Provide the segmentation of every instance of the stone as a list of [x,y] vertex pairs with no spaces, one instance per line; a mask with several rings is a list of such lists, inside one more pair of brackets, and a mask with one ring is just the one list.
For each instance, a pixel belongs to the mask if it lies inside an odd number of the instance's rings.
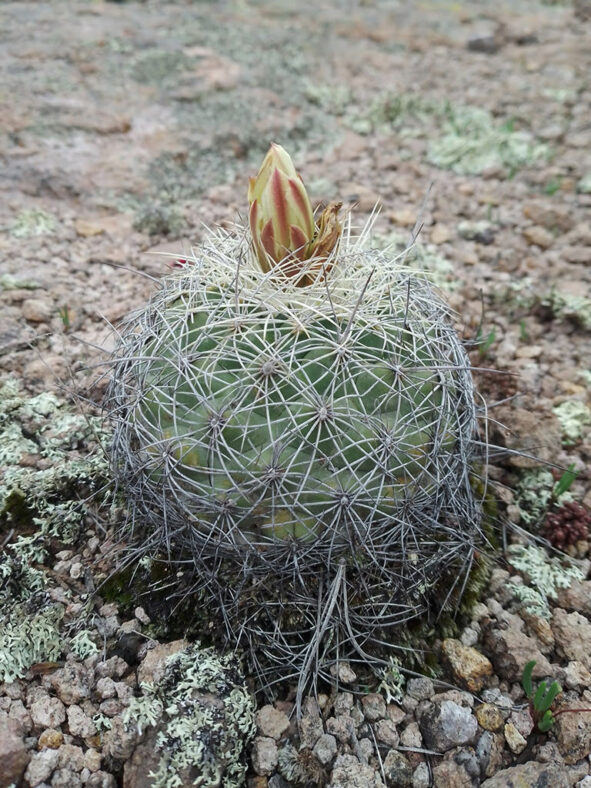
[[418,723],[413,721],[407,725],[400,735],[400,744],[405,747],[412,748],[423,748],[423,738]]
[[63,744],[64,738],[63,734],[60,730],[49,728],[44,731],[41,734],[38,741],[38,749],[41,750],[45,748],[58,749]]
[[79,775],[68,769],[58,769],[52,776],[51,784],[52,788],[81,788],[82,782]]
[[352,736],[355,732],[355,724],[351,716],[342,714],[338,717],[331,717],[326,720],[326,728],[327,732],[335,736],[342,744],[346,744],[350,741]]
[[556,651],[569,660],[580,662],[587,670],[591,670],[591,624],[586,617],[577,612],[568,613],[560,608],[555,608],[552,620],[552,629],[556,642]]
[[393,703],[389,703],[386,710],[387,716],[395,725],[399,725],[406,716],[406,712],[401,708],[397,705]]
[[278,762],[278,748],[275,740],[271,738],[262,736],[258,736],[254,741],[252,748],[252,764],[255,771],[258,775],[269,776],[274,772]]
[[362,763],[353,755],[344,754],[338,756],[331,774],[328,788],[385,788],[380,776],[373,767]]
[[9,788],[12,784],[18,785],[29,762],[30,757],[23,738],[21,729],[17,722],[7,717],[0,717],[0,788]]
[[387,786],[412,786],[413,776],[412,768],[407,758],[404,754],[393,749],[388,751],[383,763],[383,768]]
[[102,760],[101,754],[97,750],[90,748],[84,752],[84,768],[88,769],[92,773],[97,772],[100,768]]
[[442,644],[442,653],[444,658],[450,666],[457,681],[472,692],[479,692],[493,672],[493,667],[490,661],[475,648],[463,644],[457,639],[445,639]]
[[537,660],[534,669],[534,676],[538,678],[551,675],[552,667],[545,656],[541,652],[535,639],[525,634],[520,628],[523,624],[520,618],[511,614],[505,614],[505,620],[508,624],[507,629],[499,629],[493,626],[489,626],[484,628],[483,645],[487,652],[491,655],[493,664],[497,672],[508,680],[514,682],[520,681],[525,665],[531,660]]
[[406,690],[406,694],[419,701],[423,700],[427,700],[432,697],[435,691],[433,681],[426,677],[422,677],[418,678],[412,678],[407,683]]
[[80,772],[84,767],[84,754],[82,748],[76,745],[70,744],[63,744],[58,751],[59,758],[58,763],[58,768],[68,768],[75,772]]
[[430,237],[430,242],[436,245],[440,245],[445,243],[451,239],[451,233],[448,227],[442,224],[438,223],[431,228]]
[[525,749],[527,742],[523,735],[518,730],[513,723],[509,722],[504,725],[504,735],[508,745],[512,752],[516,754],[520,753]]
[[388,218],[396,225],[404,227],[414,227],[418,217],[417,208],[402,208],[400,209],[388,212]]
[[87,670],[82,664],[71,662],[51,674],[51,685],[62,702],[67,705],[77,704],[82,700],[90,697],[90,682]]
[[374,722],[379,719],[383,719],[386,715],[386,703],[384,697],[378,693],[370,693],[362,697],[361,702],[365,719],[371,722]]
[[591,672],[582,663],[575,660],[568,663],[564,671],[564,685],[568,688],[578,690],[591,687]]
[[25,733],[30,733],[33,727],[33,723],[29,712],[26,708],[21,700],[11,700],[10,707],[8,714],[9,718],[15,721]]
[[36,298],[23,300],[21,308],[23,316],[27,321],[34,323],[41,323],[50,321],[54,313],[53,307],[50,301],[46,299]]
[[434,788],[473,788],[473,780],[462,765],[455,762],[455,760],[445,760],[433,767],[433,784]]
[[397,747],[399,743],[400,739],[396,726],[388,719],[381,719],[376,722],[374,727],[375,733],[377,739],[390,747]]
[[546,763],[538,763],[534,761],[528,761],[527,763],[508,768],[503,770],[481,783],[481,788],[568,788],[569,784],[564,766],[556,762]]
[[33,754],[25,771],[24,776],[25,780],[30,784],[31,788],[34,788],[48,779],[56,768],[58,763],[58,751],[53,749],[47,749]]
[[505,748],[505,740],[503,734],[485,731],[478,740],[475,752],[479,765],[482,777],[490,777],[497,773],[501,768],[504,762]]
[[103,771],[98,771],[90,776],[86,784],[86,788],[117,788],[117,784],[113,775]]
[[93,721],[83,710],[79,705],[70,705],[67,710],[68,727],[71,735],[86,738],[96,735],[96,727]]
[[527,202],[523,207],[523,212],[526,218],[530,219],[535,225],[542,226],[549,230],[560,230],[567,233],[573,226],[573,220],[572,211],[565,207],[553,204],[552,205],[542,202]]
[[[571,765],[591,755],[591,713],[586,712],[574,713],[569,712],[557,716],[554,728],[559,750],[566,764]],[[563,709],[591,709],[591,703],[586,704],[580,701],[571,702],[561,698],[560,702],[556,704],[555,711],[557,712]]]
[[324,732],[324,727],[318,706],[316,702],[313,698],[306,698],[303,705],[302,714],[298,727],[299,733],[300,743],[302,747],[312,749],[319,738]]
[[502,729],[504,722],[504,718],[499,708],[493,704],[485,703],[476,709],[476,717],[480,726],[487,731],[496,731]]
[[75,223],[75,229],[77,234],[82,237],[90,237],[104,233],[105,232],[105,228],[96,223],[82,219],[78,219]]
[[58,728],[66,719],[66,712],[64,704],[57,698],[44,695],[34,702],[30,708],[30,712],[33,723],[37,728]]
[[420,729],[428,749],[432,749],[439,752],[443,752],[453,747],[471,743],[476,737],[478,730],[478,723],[470,709],[460,706],[452,701],[445,700],[439,703],[430,703],[423,712],[419,721]]
[[551,232],[539,225],[534,225],[523,230],[523,235],[528,244],[537,246],[544,250],[549,248],[554,242],[554,237]]
[[285,713],[276,709],[271,705],[264,705],[256,714],[256,723],[258,732],[262,736],[278,740],[286,733],[290,726],[290,721]]
[[322,734],[317,741],[313,749],[313,754],[323,766],[328,766],[337,755],[337,743],[335,737],[330,734]]
[[117,693],[116,692],[115,683],[112,678],[105,676],[97,681],[95,690],[99,698],[102,700],[115,697]]
[[[120,656],[113,656],[105,661],[97,663],[96,668],[96,672],[99,677],[107,676],[113,678],[122,678],[129,669],[128,665]],[[142,672],[142,667],[144,663],[138,667],[138,682],[148,681],[152,681],[151,674],[146,666]]]
[[432,784],[429,766],[424,762],[420,762],[413,773],[412,779],[412,783],[413,788],[429,788]]
[[351,684],[355,682],[357,678],[357,674],[353,670],[348,661],[339,661],[337,665],[332,665],[330,669],[331,674],[335,677],[338,677],[339,681],[344,684]]

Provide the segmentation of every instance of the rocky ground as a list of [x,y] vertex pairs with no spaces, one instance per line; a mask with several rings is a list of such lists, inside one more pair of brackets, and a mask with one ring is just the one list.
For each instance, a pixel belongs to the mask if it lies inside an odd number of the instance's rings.
[[[200,240],[203,224],[229,224],[246,211],[245,185],[272,139],[290,149],[315,201],[342,199],[362,224],[378,199],[382,204],[374,241],[405,244],[419,216],[423,226],[413,264],[428,270],[457,312],[458,332],[479,343],[472,351],[477,386],[488,407],[492,442],[550,462],[545,468],[524,456],[491,452],[488,471],[497,499],[502,552],[481,602],[455,634],[432,645],[440,671],[433,679],[390,676],[372,693],[360,686],[353,668],[342,667],[338,689],[307,701],[298,727],[289,694],[255,711],[244,698],[239,716],[223,700],[243,685],[235,668],[206,655],[221,678],[218,701],[203,711],[200,685],[186,687],[194,742],[226,773],[226,785],[239,784],[245,763],[252,788],[305,784],[340,786],[591,785],[591,713],[564,713],[544,736],[534,731],[520,677],[526,662],[536,659],[534,677],[562,683],[555,710],[591,707],[591,588],[588,538],[591,442],[591,7],[588,2],[456,3],[352,2],[302,3],[230,0],[223,2],[3,3],[0,7],[0,159],[0,467],[0,601],[5,611],[0,637],[0,786],[145,786],[157,730],[175,753],[181,752],[174,672],[161,661],[171,653],[183,660],[188,643],[159,644],[145,609],[92,593],[112,567],[116,507],[86,508],[79,501],[108,481],[101,422],[69,404],[71,394],[99,403],[104,387],[101,365],[114,341],[109,326],[147,298],[168,266],[160,252],[182,253]],[[527,532],[548,537],[575,559],[570,564],[530,540]],[[564,497],[557,496],[555,481],[570,464],[579,473]],[[188,784],[199,774],[180,764],[181,783]],[[152,681],[155,695],[140,692],[139,681]],[[218,785],[215,768],[203,784]],[[168,702],[164,723],[159,697]]]

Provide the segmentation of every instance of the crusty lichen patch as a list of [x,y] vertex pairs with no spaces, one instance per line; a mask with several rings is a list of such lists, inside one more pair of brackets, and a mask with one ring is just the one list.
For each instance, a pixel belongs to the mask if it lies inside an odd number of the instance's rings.
[[[54,661],[65,651],[71,651],[81,659],[97,650],[89,632],[81,628],[82,622],[64,622],[65,606],[52,600],[50,591],[55,585],[48,570],[50,542],[71,543],[79,537],[84,516],[89,510],[89,495],[103,484],[107,471],[107,462],[98,445],[108,440],[98,418],[79,413],[66,402],[47,392],[31,397],[22,393],[17,381],[10,379],[0,385],[0,531],[6,531],[5,542],[0,553],[0,681],[12,681],[23,676],[33,663]],[[60,589],[60,599],[70,596],[70,591]]]
[[[231,655],[220,656],[211,648],[203,649],[198,642],[167,659],[163,678],[155,684],[141,684],[142,695],[132,701],[124,714],[124,722],[129,729],[135,726],[139,734],[147,728],[157,726],[156,748],[161,755],[157,771],[150,774],[152,788],[180,788],[191,785],[207,788],[234,788],[243,785],[246,771],[245,748],[255,732],[254,703],[246,687],[236,658]],[[187,774],[198,775],[187,782]]]
[[[549,556],[544,548],[532,544],[526,545],[517,544],[508,546],[507,559],[510,564],[523,575],[533,589],[535,589],[542,598],[555,600],[558,596],[558,589],[569,587],[574,580],[584,580],[584,575],[580,568],[573,563],[562,561],[558,558]],[[533,603],[534,598],[522,600],[527,604]],[[537,600],[539,606],[543,606],[542,600]]]

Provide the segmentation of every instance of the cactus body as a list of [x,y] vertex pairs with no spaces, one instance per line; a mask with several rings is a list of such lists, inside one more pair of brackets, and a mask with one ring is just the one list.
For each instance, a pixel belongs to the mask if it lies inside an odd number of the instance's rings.
[[314,641],[316,671],[320,641],[325,644],[327,660],[360,650],[359,643],[383,642],[389,628],[426,610],[435,596],[441,604],[464,580],[480,537],[480,510],[468,483],[477,417],[468,358],[449,320],[449,311],[425,278],[407,272],[396,260],[345,237],[330,275],[303,288],[259,270],[242,233],[218,232],[197,249],[189,266],[166,278],[149,304],[129,317],[121,332],[107,402],[115,424],[112,467],[129,500],[133,522],[141,531],[147,552],[172,556],[193,566],[196,587],[207,590],[223,611],[228,630],[240,631],[256,653],[265,642],[265,660],[275,661],[282,672],[311,670],[310,642]]

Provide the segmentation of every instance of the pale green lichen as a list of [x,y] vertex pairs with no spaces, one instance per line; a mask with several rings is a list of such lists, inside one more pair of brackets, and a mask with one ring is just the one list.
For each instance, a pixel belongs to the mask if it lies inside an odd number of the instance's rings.
[[80,631],[70,639],[69,644],[71,654],[72,652],[79,660],[84,660],[90,656],[99,652],[99,648],[98,647],[92,638],[92,633],[88,630],[85,629]]
[[12,682],[22,677],[31,666],[38,662],[54,661],[60,656],[64,643],[58,627],[64,613],[62,605],[52,605],[34,614],[29,613],[25,605],[20,604],[12,607],[10,612],[0,624],[0,682]]
[[[107,476],[107,462],[104,454],[97,450],[90,456],[81,452],[107,441],[99,419],[74,412],[71,406],[48,392],[30,398],[22,393],[17,380],[9,379],[0,386],[0,523],[16,533],[0,550],[0,681],[22,677],[34,662],[55,661],[63,651],[70,651],[81,659],[97,651],[89,630],[80,630],[80,621],[72,635],[62,632],[63,607],[52,603],[49,592],[54,583],[47,569],[50,542],[54,538],[62,542],[73,542],[79,535],[84,516],[90,511],[87,495],[95,490]],[[26,536],[17,532],[21,527],[27,529]],[[65,589],[60,595],[67,597],[71,592]]]
[[499,122],[485,109],[468,106],[453,108],[449,106],[447,113],[447,121],[442,135],[430,143],[427,156],[427,160],[436,166],[466,175],[479,175],[486,169],[499,168],[507,169],[511,173],[520,168],[547,159],[550,153],[547,145],[537,142],[527,131],[516,131],[511,121]]
[[536,589],[538,593],[547,599],[557,599],[557,592],[559,588],[568,588],[574,580],[584,580],[584,573],[573,563],[564,563],[556,557],[550,557],[543,548],[532,544],[526,545],[517,544],[508,546],[507,553],[507,561],[527,579],[531,586]]
[[8,228],[9,232],[13,237],[24,238],[54,233],[57,226],[57,221],[55,217],[42,210],[36,209],[28,209],[20,212],[13,223]]
[[386,698],[386,703],[398,702],[403,698],[406,679],[400,669],[401,665],[400,659],[395,656],[391,656],[389,660],[389,664],[381,670],[381,680],[377,690],[384,693]]
[[559,420],[563,436],[563,443],[567,446],[575,444],[582,436],[585,427],[591,424],[591,409],[582,402],[578,400],[567,400],[553,408],[553,412]]
[[513,583],[508,583],[507,588],[511,593],[514,599],[518,604],[519,608],[530,614],[543,618],[548,619],[551,614],[550,608],[546,597],[534,588],[526,585]]
[[584,194],[591,194],[591,172],[585,175],[581,178],[577,184],[577,192]]
[[591,331],[591,298],[581,295],[576,295],[563,292],[558,289],[553,289],[549,295],[542,300],[542,304],[550,307],[555,317],[569,320],[584,330]]
[[519,507],[521,521],[527,525],[534,525],[540,522],[547,512],[552,499],[555,482],[553,475],[549,470],[537,468],[525,471],[515,487],[515,504]]
[[[151,774],[153,788],[182,788],[188,784],[205,788],[235,788],[244,784],[246,771],[245,748],[255,731],[253,701],[245,686],[236,658],[230,655],[220,657],[212,648],[204,649],[197,643],[167,658],[163,679],[155,684],[141,684],[142,695],[134,699],[125,711],[123,721],[128,728],[135,727],[139,734],[148,727],[157,727],[156,750],[162,754],[157,771]],[[197,773],[189,784],[187,775]]]

